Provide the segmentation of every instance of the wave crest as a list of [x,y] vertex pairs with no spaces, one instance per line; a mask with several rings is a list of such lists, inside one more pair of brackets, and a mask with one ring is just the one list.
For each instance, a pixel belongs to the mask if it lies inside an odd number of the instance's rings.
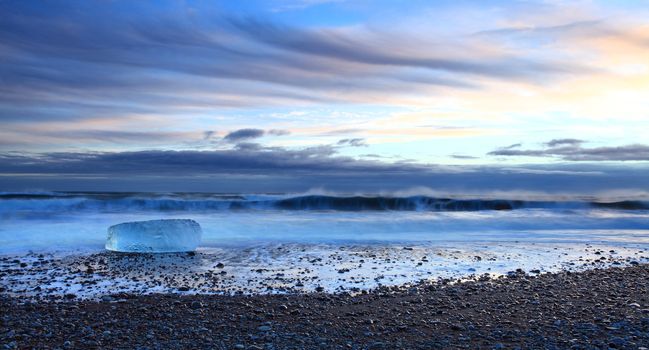
[[288,196],[276,195],[253,196],[190,194],[158,195],[142,194],[116,194],[94,193],[90,194],[62,193],[60,194],[0,194],[0,210],[5,213],[20,212],[62,212],[85,211],[209,211],[236,210],[320,210],[343,211],[468,211],[534,209],[599,209],[622,210],[649,210],[649,202],[639,201],[597,202],[589,201],[551,201],[492,199],[470,199],[442,198],[427,196],[410,196],[404,197],[382,196],[359,196],[309,195]]

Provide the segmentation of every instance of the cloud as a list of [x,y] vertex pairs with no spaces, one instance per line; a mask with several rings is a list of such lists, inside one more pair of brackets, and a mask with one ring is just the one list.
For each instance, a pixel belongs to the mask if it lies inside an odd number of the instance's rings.
[[263,137],[266,131],[259,129],[248,128],[246,129],[241,129],[228,133],[223,139],[229,142],[237,142],[243,140],[258,138]]
[[[5,54],[0,57],[0,72],[4,88],[0,88],[0,98],[7,110],[0,115],[5,120],[25,119],[17,115],[27,107],[46,106],[77,113],[44,113],[41,107],[29,112],[44,119],[88,118],[101,111],[103,115],[145,110],[154,113],[163,109],[168,113],[177,113],[187,106],[209,108],[264,106],[292,102],[335,102],[355,99],[355,94],[339,95],[340,88],[348,91],[384,93],[417,89],[420,85],[467,86],[468,82],[455,82],[449,78],[419,75],[419,83],[393,69],[381,70],[356,64],[333,63],[325,53],[319,59],[293,52],[279,51],[255,40],[245,33],[245,23],[240,21],[236,30],[226,23],[233,21],[227,16],[201,15],[204,25],[177,13],[159,17],[144,16],[135,21],[125,17],[114,16],[103,6],[85,7],[85,11],[76,11],[63,5],[51,4],[43,7],[43,12],[23,8],[19,3],[2,3],[6,9],[0,31]],[[287,30],[301,35],[301,29],[292,28]]]
[[585,148],[580,145],[586,141],[575,139],[555,139],[544,144],[548,147],[541,149],[531,149],[527,150],[511,149],[511,147],[500,148],[488,153],[488,155],[503,156],[553,157],[569,161],[649,161],[649,146],[641,144],[634,144],[622,146],[610,147],[601,147]]
[[368,130],[364,129],[356,128],[347,128],[345,129],[336,129],[320,133],[319,136],[334,136],[351,134],[362,133]]
[[137,131],[114,129],[87,129],[83,128],[75,129],[64,129],[53,127],[46,125],[32,125],[26,128],[10,128],[8,124],[4,130],[0,131],[3,139],[0,143],[5,143],[12,146],[19,145],[23,146],[35,142],[46,143],[57,143],[66,142],[67,145],[71,146],[79,144],[86,145],[107,144],[107,143],[119,145],[128,144],[148,145],[176,143],[181,142],[188,142],[202,139],[206,141],[214,137],[214,132],[197,132],[163,131],[149,130]]
[[289,150],[279,147],[267,147],[254,143],[244,143],[236,144],[235,149],[212,151],[159,151],[155,150],[134,152],[52,153],[23,155],[9,154],[0,154],[0,173],[35,173],[100,174],[213,174],[234,173],[257,174],[281,173],[295,171],[314,171],[327,173],[346,172],[363,172],[376,170],[402,172],[417,169],[425,169],[426,165],[414,165],[408,166],[377,162],[356,160],[349,157],[337,156],[335,148],[328,145],[310,147],[298,150]]
[[340,146],[362,147],[366,147],[368,146],[364,139],[362,138],[353,138],[349,139],[342,139],[337,142],[337,145]]
[[586,63],[558,62],[545,58],[526,57],[525,52],[500,54],[481,49],[479,42],[459,46],[453,38],[428,39],[435,33],[423,33],[415,38],[407,32],[379,32],[362,26],[358,31],[345,28],[296,27],[280,22],[207,11],[188,12],[151,5],[133,6],[133,16],[121,15],[111,2],[92,4],[74,1],[70,3],[51,2],[38,7],[22,2],[1,2],[3,17],[0,30],[3,53],[0,57],[0,120],[23,123],[41,120],[67,120],[106,117],[111,118],[138,113],[173,115],[208,110],[282,105],[351,102],[375,102],[378,98],[430,93],[432,87],[466,89],[479,87],[476,75],[498,80],[522,80],[531,83],[586,71]]
[[282,12],[300,10],[311,7],[315,6],[328,4],[345,2],[347,0],[288,0],[280,1],[280,2],[277,6],[272,9],[273,12]]
[[290,135],[291,133],[291,132],[287,130],[277,129],[271,129],[266,132],[270,135],[277,136],[281,136]]
[[566,139],[554,139],[544,144],[549,147],[554,147],[562,145],[578,145],[585,142],[585,141],[577,139],[573,139],[570,138]]
[[[3,149],[88,149],[105,146],[106,142],[120,143],[119,149],[140,149],[157,145],[178,148],[189,129],[194,131],[191,140],[206,147],[216,144],[229,128],[248,125],[264,129],[265,136],[282,136],[286,131],[275,130],[271,120],[257,123],[260,116],[283,113],[283,109],[318,112],[298,117],[286,115],[280,124],[288,128],[321,130],[324,118],[345,119],[338,130],[323,132],[322,136],[340,135],[335,139],[370,136],[377,142],[401,142],[415,137],[432,139],[433,134],[418,133],[411,126],[414,120],[378,126],[374,121],[399,109],[418,109],[431,111],[425,123],[435,116],[448,116],[481,126],[494,131],[507,129],[495,115],[512,115],[523,110],[534,110],[545,117],[547,111],[521,104],[516,95],[528,91],[538,98],[525,98],[577,118],[591,113],[571,113],[573,106],[589,106],[601,115],[638,115],[615,110],[642,100],[643,85],[630,78],[628,86],[600,84],[598,67],[607,72],[613,62],[644,62],[644,56],[617,49],[618,40],[609,44],[591,42],[610,32],[615,15],[605,21],[585,10],[579,17],[595,17],[597,21],[574,21],[575,14],[558,12],[537,14],[534,4],[503,6],[504,12],[483,11],[492,5],[411,5],[417,11],[395,11],[395,17],[372,17],[385,12],[354,4],[364,15],[347,17],[341,22],[320,16],[276,15],[250,5],[245,13],[228,10],[239,5],[221,7],[176,1],[133,3],[72,1],[35,4],[22,1],[0,1],[0,122],[3,126],[0,137]],[[599,87],[596,91],[587,90],[589,98],[606,101],[615,107],[612,112],[595,104],[574,102],[584,98],[583,89],[574,91],[569,101],[555,100],[557,91],[569,91],[583,78],[588,78],[586,85]],[[499,33],[470,34],[503,23],[528,23],[529,17],[514,12],[522,8],[538,20],[530,28],[502,28]],[[78,121],[122,120],[122,130],[77,126]],[[66,125],[47,134],[17,127],[49,124]],[[627,91],[627,87],[637,99],[597,98],[608,91]],[[258,137],[232,137],[226,141],[243,149]],[[442,11],[451,10],[457,26],[440,25],[450,20],[434,11],[423,11],[423,7]],[[534,121],[523,121],[512,126],[520,136]],[[290,142],[312,142],[302,136],[321,136],[304,132]],[[512,96],[508,103],[499,103],[494,94]],[[285,4],[316,4],[322,0],[296,1]],[[479,11],[485,22],[464,15]],[[344,117],[335,114],[337,109],[349,111]],[[218,134],[203,131],[223,127]],[[605,53],[601,45],[609,45],[613,49]],[[129,123],[147,115],[152,119]],[[326,6],[335,15],[343,12]],[[635,22],[627,21],[630,30]]]
[[490,39],[512,41],[516,41],[520,43],[529,42],[551,44],[561,41],[574,41],[586,39],[600,38],[611,38],[634,45],[641,46],[647,46],[649,41],[646,35],[635,33],[629,27],[619,23],[613,23],[602,18],[596,19],[568,22],[563,24],[553,25],[523,25],[515,27],[507,27],[477,32],[473,36],[483,39]]
[[246,129],[241,129],[230,132],[224,136],[224,140],[231,143],[237,143],[241,141],[259,138],[265,135],[282,136],[289,135],[290,131],[286,130],[276,129],[265,130],[261,129],[249,128],[244,128]]
[[479,159],[478,157],[466,155],[459,155],[453,154],[455,155],[451,155],[452,158],[457,159]]
[[565,160],[582,161],[649,161],[649,146],[640,144],[629,145],[616,147],[607,147],[587,148],[575,147],[577,150],[570,150],[562,151],[561,154]]
[[516,36],[597,36],[615,33],[616,32],[606,25],[604,21],[600,20],[590,20],[586,21],[577,21],[564,24],[548,26],[531,26],[507,27],[490,30],[481,31],[473,35],[481,37]]
[[[331,31],[317,31],[294,28],[252,18],[239,19],[233,18],[230,23],[251,39],[278,48],[302,54],[324,57],[361,64],[400,67],[420,68],[466,74],[505,78],[525,77],[536,76],[541,72],[548,74],[564,73],[568,71],[577,72],[583,68],[567,62],[560,64],[545,62],[540,62],[520,57],[472,58],[457,56],[446,56],[440,55],[438,50],[424,51],[416,50],[412,47],[403,47],[399,50],[385,50],[386,47],[400,47],[399,42],[383,39],[367,40],[361,37],[354,37],[344,33]],[[412,51],[408,54],[399,54],[403,51]],[[371,42],[378,43],[372,46]]]
[[589,171],[581,170],[575,171],[567,170],[545,169],[533,169],[522,167],[516,168],[502,168],[501,171],[507,171],[513,173],[528,174],[551,175],[605,175],[605,173],[600,171]]
[[257,143],[246,142],[242,142],[235,145],[235,150],[239,151],[248,152],[253,152],[259,151],[263,149],[263,146]]
[[234,149],[206,151],[167,151],[155,150],[132,152],[95,152],[22,154],[18,153],[0,153],[0,190],[18,190],[38,188],[52,190],[158,191],[211,191],[222,192],[245,191],[278,191],[293,192],[318,187],[351,192],[366,191],[376,192],[434,184],[436,190],[460,193],[468,195],[482,191],[542,191],[552,193],[581,193],[592,195],[594,191],[649,188],[649,167],[633,166],[618,167],[607,165],[600,166],[587,163],[568,165],[564,164],[501,168],[493,166],[445,166],[412,162],[383,162],[376,160],[358,159],[337,155],[335,146],[319,146],[290,151],[280,147],[266,147],[253,143],[238,143]]

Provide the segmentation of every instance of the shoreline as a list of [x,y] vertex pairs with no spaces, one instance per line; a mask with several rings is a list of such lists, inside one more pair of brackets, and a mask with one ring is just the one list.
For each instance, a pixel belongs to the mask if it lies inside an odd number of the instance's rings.
[[484,243],[441,245],[437,243],[407,245],[399,244],[383,244],[379,245],[267,244],[235,248],[202,248],[193,253],[141,254],[105,252],[61,256],[33,253],[22,255],[0,256],[0,294],[27,300],[55,301],[69,299],[98,299],[111,294],[150,294],[155,293],[245,295],[264,294],[299,294],[312,292],[345,293],[357,294],[385,286],[401,286],[426,281],[451,280],[467,280],[505,275],[521,270],[535,275],[566,270],[574,271],[611,266],[624,266],[649,262],[649,250],[646,245],[516,243],[512,242]]
[[612,267],[574,272],[567,271],[534,275],[518,272],[506,276],[454,283],[422,283],[405,287],[383,287],[358,295],[318,293],[244,296],[157,294],[137,296],[125,294],[98,301],[76,300],[54,303],[30,302],[1,295],[0,307],[11,312],[3,314],[0,334],[5,348],[86,348],[209,349],[395,349],[438,348],[501,349],[527,348],[568,349],[649,349],[649,264],[635,264],[628,267]]

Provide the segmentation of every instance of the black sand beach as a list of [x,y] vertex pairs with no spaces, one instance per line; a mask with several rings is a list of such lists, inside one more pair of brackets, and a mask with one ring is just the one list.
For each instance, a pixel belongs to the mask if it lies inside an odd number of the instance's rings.
[[91,348],[114,349],[430,349],[649,349],[649,265],[636,263],[630,266],[551,274],[530,275],[521,271],[499,278],[457,283],[445,281],[406,287],[384,287],[357,295],[314,293],[309,294],[237,296],[159,294],[142,296],[124,294],[105,297],[100,301],[69,300],[58,302],[32,302],[16,299],[3,294],[0,307],[3,311],[0,332],[3,348],[38,349],[82,349]]

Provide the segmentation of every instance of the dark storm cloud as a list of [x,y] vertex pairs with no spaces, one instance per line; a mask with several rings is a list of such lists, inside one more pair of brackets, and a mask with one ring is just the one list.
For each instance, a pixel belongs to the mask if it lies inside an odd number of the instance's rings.
[[544,144],[548,147],[541,149],[528,149],[528,150],[505,148],[501,148],[488,153],[488,155],[503,156],[553,157],[569,161],[649,161],[649,145],[636,144],[613,147],[597,147],[587,148],[580,145],[586,141],[575,139],[556,139]]
[[223,139],[229,142],[236,142],[249,139],[259,138],[265,135],[265,131],[261,129],[248,128],[246,129],[241,129],[228,133]]

